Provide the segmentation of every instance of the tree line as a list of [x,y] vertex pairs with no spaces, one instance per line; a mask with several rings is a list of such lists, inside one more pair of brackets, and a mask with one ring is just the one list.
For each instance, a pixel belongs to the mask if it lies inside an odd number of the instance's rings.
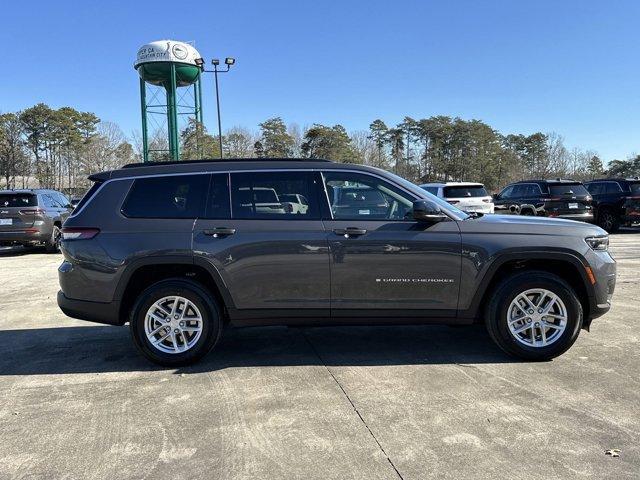
[[[259,124],[257,132],[241,127],[233,127],[222,136],[223,154],[226,158],[278,158],[285,157],[324,158],[340,162],[364,164],[386,169],[417,183],[436,181],[475,181],[484,183],[489,190],[495,190],[512,181],[528,178],[544,178],[567,177],[584,180],[606,175],[617,176],[640,176],[640,156],[626,160],[612,160],[606,167],[595,152],[576,148],[567,149],[561,136],[554,133],[502,134],[480,120],[467,120],[445,116],[434,116],[423,119],[405,118],[400,124],[388,126],[382,119],[375,119],[366,130],[349,132],[341,125],[314,124],[305,128],[292,124],[288,125],[279,117],[270,118]],[[142,147],[139,132],[127,137],[116,124],[102,121],[93,113],[79,111],[70,107],[55,109],[41,103],[22,111],[0,115],[0,172],[3,180],[0,187],[8,188],[41,187],[75,192],[87,188],[86,176],[94,172],[117,168],[125,164],[141,160]],[[202,124],[190,119],[180,135],[182,159],[219,158],[219,143],[217,136],[211,135]],[[168,148],[163,130],[151,134],[152,160],[168,160]]]

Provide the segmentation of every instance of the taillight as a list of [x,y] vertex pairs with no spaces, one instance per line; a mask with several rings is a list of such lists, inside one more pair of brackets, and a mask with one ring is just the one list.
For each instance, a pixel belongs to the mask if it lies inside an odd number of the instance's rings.
[[458,203],[461,201],[455,200],[447,200],[447,202],[453,205]]
[[490,203],[491,201],[491,199],[485,198],[481,200],[483,201],[482,202],[486,203]]
[[99,229],[95,228],[65,228],[63,227],[61,232],[63,240],[75,240],[90,239],[95,237],[100,231]]
[[20,215],[42,215],[46,214],[45,209],[35,208],[33,209],[27,209],[19,210]]

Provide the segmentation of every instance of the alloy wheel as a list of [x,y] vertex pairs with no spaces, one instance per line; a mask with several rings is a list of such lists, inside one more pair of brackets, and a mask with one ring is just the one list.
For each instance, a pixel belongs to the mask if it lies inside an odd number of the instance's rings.
[[170,354],[179,354],[187,351],[196,345],[202,334],[203,322],[202,314],[196,305],[185,297],[177,296],[166,296],[156,301],[148,310],[146,314],[144,326],[148,341],[153,347],[162,352]]
[[517,341],[530,347],[545,347],[554,343],[561,337],[567,325],[568,316],[565,304],[555,293],[545,289],[529,289],[518,294],[510,304],[507,310],[507,321],[510,333]]

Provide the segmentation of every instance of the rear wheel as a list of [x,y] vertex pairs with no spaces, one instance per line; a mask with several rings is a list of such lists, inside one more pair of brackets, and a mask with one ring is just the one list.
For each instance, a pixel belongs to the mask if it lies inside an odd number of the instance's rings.
[[214,347],[220,336],[222,329],[222,321],[219,307],[202,286],[196,282],[180,279],[169,279],[158,282],[142,292],[132,310],[130,320],[131,333],[136,347],[147,359],[159,365],[173,367],[190,365],[198,361]]
[[504,351],[511,355],[528,360],[539,361],[552,359],[568,350],[578,337],[583,321],[582,307],[573,289],[559,277],[550,273],[541,271],[530,271],[512,275],[506,278],[497,286],[496,291],[486,309],[486,326],[491,337]]
[[598,215],[598,219],[597,224],[606,231],[610,233],[615,233],[619,229],[620,225],[620,220],[618,216],[614,212],[609,209],[603,209]]
[[60,246],[61,230],[59,226],[55,225],[54,224],[52,234],[49,240],[45,244],[45,249],[47,253],[56,253],[60,251]]

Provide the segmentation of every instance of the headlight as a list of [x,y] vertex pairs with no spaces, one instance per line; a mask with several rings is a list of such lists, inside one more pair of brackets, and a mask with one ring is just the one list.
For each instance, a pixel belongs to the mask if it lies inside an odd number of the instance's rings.
[[609,236],[599,236],[595,237],[589,237],[585,238],[586,243],[595,251],[607,251],[609,244]]

